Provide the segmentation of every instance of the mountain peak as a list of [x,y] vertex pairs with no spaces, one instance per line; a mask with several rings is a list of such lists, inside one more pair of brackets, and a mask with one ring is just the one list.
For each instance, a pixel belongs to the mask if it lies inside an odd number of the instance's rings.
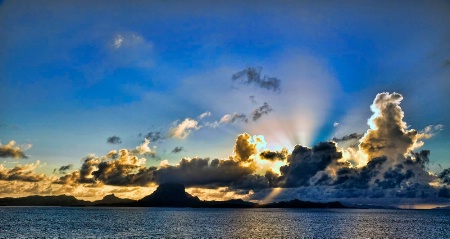
[[150,195],[143,198],[139,200],[139,204],[143,206],[164,206],[173,207],[171,206],[180,207],[185,207],[198,206],[201,202],[199,198],[191,195],[185,191],[185,187],[183,184],[171,183],[165,183],[159,185],[157,189]]

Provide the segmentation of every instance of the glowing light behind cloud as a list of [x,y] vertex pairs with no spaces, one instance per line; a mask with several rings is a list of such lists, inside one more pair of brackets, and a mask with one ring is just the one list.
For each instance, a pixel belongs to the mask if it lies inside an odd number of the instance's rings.
[[297,144],[307,145],[311,145],[317,135],[318,130],[322,127],[333,102],[333,99],[339,91],[339,85],[329,72],[325,64],[316,58],[308,56],[300,55],[291,58],[278,67],[279,69],[276,74],[282,81],[280,94],[267,94],[267,92],[256,96],[256,99],[263,99],[269,103],[273,109],[271,113],[254,124],[249,124],[248,127],[252,133],[265,135],[269,142],[276,143],[268,146],[270,147],[279,145],[290,148]]

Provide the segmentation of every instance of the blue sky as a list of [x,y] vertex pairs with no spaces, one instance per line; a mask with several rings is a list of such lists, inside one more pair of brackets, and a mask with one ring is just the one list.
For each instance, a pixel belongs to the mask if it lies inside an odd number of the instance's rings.
[[[175,164],[183,157],[213,157],[224,158],[231,154],[237,134],[263,135],[269,149],[276,150],[286,147],[290,150],[297,144],[312,146],[319,142],[354,133],[365,133],[369,127],[366,122],[372,114],[369,108],[378,92],[398,92],[404,96],[401,106],[410,129],[422,130],[429,125],[443,125],[442,130],[426,140],[423,149],[431,149],[429,169],[434,172],[450,167],[450,134],[447,127],[450,123],[450,46],[450,5],[448,1],[415,1],[411,2],[371,1],[318,2],[312,1],[226,1],[220,2],[196,1],[185,3],[174,1],[97,1],[93,3],[89,1],[2,1],[0,7],[0,128],[0,139],[3,145],[14,139],[18,145],[32,144],[26,151],[29,163],[38,160],[47,164],[37,170],[49,173],[55,168],[68,164],[81,165],[80,159],[88,154],[105,155],[112,149],[133,148],[142,143],[145,133],[160,131],[164,134],[187,118],[196,120],[201,128],[195,129],[184,139],[169,138],[150,144],[160,159]],[[280,92],[232,81],[231,75],[248,67],[262,67],[261,74],[281,79]],[[257,120],[211,127],[204,125],[218,121],[226,114],[240,113],[249,114],[265,102],[271,106],[272,111]],[[105,139],[114,135],[120,136],[122,144],[108,144]],[[160,160],[147,157],[147,166],[160,164]],[[5,166],[15,165],[18,161],[5,158]],[[176,145],[185,149],[180,153],[170,153]],[[205,112],[211,112],[210,116],[200,119],[196,117]]]

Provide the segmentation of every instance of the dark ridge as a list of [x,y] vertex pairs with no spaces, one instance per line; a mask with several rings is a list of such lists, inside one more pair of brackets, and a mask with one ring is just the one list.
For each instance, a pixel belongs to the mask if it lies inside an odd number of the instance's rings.
[[106,195],[103,199],[92,202],[92,205],[101,206],[108,206],[112,204],[116,205],[117,204],[131,203],[135,202],[135,200],[129,199],[123,199],[118,197],[113,194],[109,194],[111,195]]
[[0,198],[0,206],[102,206],[141,207],[193,207],[216,208],[349,208],[338,202],[330,202],[326,203],[303,201],[297,199],[289,201],[285,201],[260,205],[256,203],[248,202],[241,199],[236,199],[224,201],[202,201],[197,197],[195,197],[186,192],[183,184],[167,183],[159,185],[157,189],[151,194],[137,201],[119,198],[112,194],[106,196],[102,199],[94,202],[79,200],[72,196],[61,195],[59,196],[33,196],[18,198]]
[[30,196],[18,198],[0,198],[0,206],[83,206],[92,203],[87,201],[79,200],[72,196],[63,195],[55,196],[40,196],[34,195],[36,196]]

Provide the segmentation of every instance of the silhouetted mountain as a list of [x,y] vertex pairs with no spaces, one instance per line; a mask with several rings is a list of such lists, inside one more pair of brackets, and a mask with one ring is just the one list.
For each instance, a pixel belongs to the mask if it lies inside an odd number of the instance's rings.
[[236,199],[224,201],[202,201],[197,197],[191,195],[185,191],[185,187],[181,184],[168,183],[159,185],[157,189],[151,194],[137,201],[119,198],[112,194],[106,196],[102,199],[94,202],[79,200],[72,196],[61,195],[59,196],[31,196],[19,198],[0,198],[0,206],[128,206],[133,207],[137,206],[146,207],[198,207],[221,208],[253,208],[257,207],[268,208],[348,208],[339,202],[331,202],[325,203],[302,201],[297,199],[290,201],[285,201],[260,205],[255,203],[244,201],[241,199]]
[[106,195],[103,199],[95,201],[91,204],[96,205],[103,205],[120,204],[126,204],[135,202],[135,200],[129,199],[124,199],[116,197],[114,194],[109,194],[111,195]]
[[57,196],[31,196],[19,198],[0,198],[0,206],[78,206],[89,205],[91,202],[79,200],[72,196],[61,195]]
[[197,197],[195,197],[186,192],[184,185],[180,184],[170,183],[165,184],[160,184],[156,190],[151,194],[139,200],[136,204],[138,206],[161,207],[202,207],[202,201]]
[[261,206],[261,207],[266,208],[348,208],[345,206],[341,203],[337,201],[333,202],[325,202],[327,203],[315,202],[303,201],[296,199],[289,201],[284,201],[266,204]]

